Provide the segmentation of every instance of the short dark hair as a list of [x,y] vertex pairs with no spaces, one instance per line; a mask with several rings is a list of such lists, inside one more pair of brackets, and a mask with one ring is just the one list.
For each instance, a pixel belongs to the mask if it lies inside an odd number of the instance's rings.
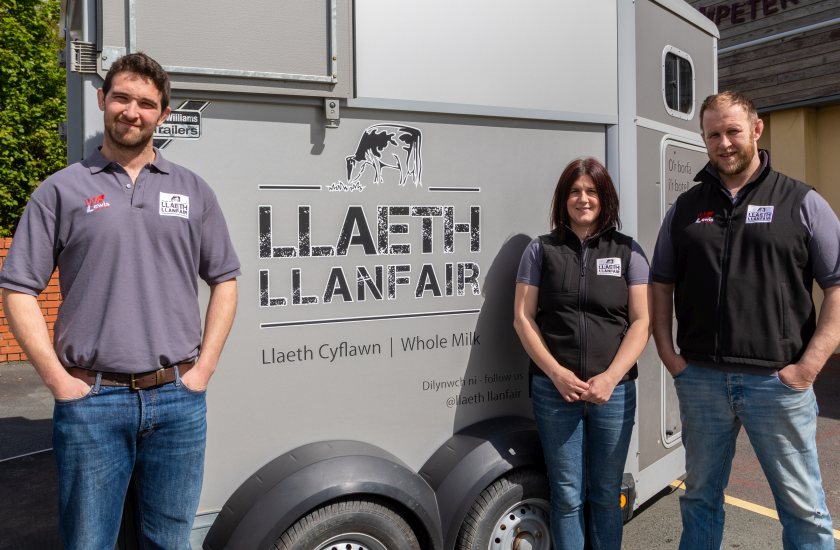
[[741,106],[748,115],[748,119],[753,126],[758,119],[758,113],[754,104],[750,98],[742,93],[734,91],[724,91],[719,93],[708,96],[703,102],[701,106],[699,116],[701,131],[703,130],[703,117],[706,110],[709,109],[716,110],[722,107],[729,106]]
[[170,83],[168,75],[161,65],[145,53],[139,52],[135,52],[121,57],[113,63],[107,73],[102,88],[104,94],[106,97],[111,88],[113,77],[122,72],[129,72],[137,74],[152,81],[161,95],[161,111],[165,110],[169,106],[170,98]]
[[601,208],[597,222],[596,232],[614,224],[617,229],[621,227],[619,212],[619,200],[612,180],[606,168],[596,159],[592,157],[586,157],[573,160],[566,166],[559,179],[553,196],[550,217],[552,224],[552,229],[558,230],[562,235],[569,225],[568,212],[566,204],[573,184],[582,176],[587,175],[593,180],[600,203]]

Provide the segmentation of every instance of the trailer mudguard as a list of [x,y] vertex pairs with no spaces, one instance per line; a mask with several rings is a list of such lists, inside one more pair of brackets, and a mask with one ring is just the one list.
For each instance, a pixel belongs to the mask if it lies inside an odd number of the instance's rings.
[[257,550],[267,548],[293,523],[308,512],[331,500],[345,496],[362,495],[374,495],[395,502],[410,524],[426,531],[418,534],[421,539],[425,537],[434,550],[441,549],[442,540],[439,517],[434,492],[425,481],[397,458],[378,447],[358,441],[327,441],[308,444],[278,457],[267,464],[243,483],[226,502],[208,533],[203,545],[206,550],[215,550],[248,548]]
[[458,432],[436,451],[421,469],[420,474],[435,491],[438,503],[445,549],[453,548],[461,526],[470,508],[480,493],[496,479],[514,468],[529,466],[545,468],[542,450],[534,420],[522,417],[499,417],[476,423]]

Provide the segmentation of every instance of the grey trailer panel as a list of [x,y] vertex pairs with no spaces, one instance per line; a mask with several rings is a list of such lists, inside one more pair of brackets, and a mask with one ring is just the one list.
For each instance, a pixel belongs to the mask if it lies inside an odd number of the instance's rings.
[[269,0],[252,0],[236,4],[219,0],[196,2],[168,2],[164,0],[129,0],[125,2],[100,2],[100,41],[97,48],[101,51],[100,75],[104,75],[111,62],[126,52],[143,51],[156,59],[170,72],[174,89],[217,90],[264,94],[315,95],[325,97],[349,97],[352,92],[352,2],[348,0],[292,0],[280,4]]
[[[699,108],[704,98],[716,91],[716,35],[709,33],[707,20],[700,13],[693,13],[693,21],[680,17],[666,7],[669,3],[662,3],[652,0],[641,0],[636,3],[636,62],[637,116],[673,126],[691,132],[699,132]],[[692,62],[694,77],[693,89],[694,103],[690,118],[685,118],[668,113],[663,93],[663,55],[667,47],[687,53]]]
[[356,31],[361,38],[356,41],[357,97],[461,105],[470,105],[530,111],[559,111],[613,118],[617,115],[616,30],[617,22],[615,2],[610,0],[565,2],[538,0],[524,4],[498,0],[395,2],[387,0],[366,0],[356,4]]
[[[243,265],[237,319],[210,394],[206,479],[200,510],[218,511],[229,495],[253,472],[294,446],[321,440],[354,439],[383,448],[417,471],[441,444],[463,427],[498,415],[530,416],[526,357],[512,329],[513,284],[520,256],[530,239],[548,230],[549,203],[558,175],[569,160],[582,155],[604,156],[605,138],[603,126],[446,115],[344,109],[340,128],[325,130],[319,104],[233,101],[209,98],[200,140],[173,140],[163,154],[208,176],[222,206]],[[416,159],[403,147],[384,146],[378,158],[371,143],[378,138],[410,139],[404,128],[419,130]]]

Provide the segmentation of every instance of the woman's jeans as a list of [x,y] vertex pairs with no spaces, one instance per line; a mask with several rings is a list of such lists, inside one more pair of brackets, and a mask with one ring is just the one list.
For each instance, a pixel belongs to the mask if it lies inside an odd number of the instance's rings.
[[783,530],[783,548],[788,549],[834,549],[831,518],[825,502],[817,454],[816,437],[817,406],[813,388],[802,391],[789,388],[775,375],[736,374],[690,364],[674,380],[679,400],[682,423],[682,439],[686,452],[686,490],[680,501],[683,526],[680,548],[686,550],[717,550],[721,547],[724,525],[724,491],[728,482],[738,434],[743,425],[770,486]]
[[206,429],[205,393],[191,391],[178,380],[152,389],[134,391],[129,388],[95,385],[89,394],[79,399],[55,402],[53,443],[59,470],[60,534],[65,550],[113,550],[117,538],[127,489],[132,485],[136,508],[135,519],[140,549],[187,550],[202,483]]
[[[534,413],[544,453],[550,485],[552,538],[555,550],[583,549],[585,539],[594,550],[620,549],[623,529],[623,515],[620,505],[620,491],[634,420],[636,404],[636,381],[618,383],[608,403],[598,405],[581,401],[570,404],[564,400],[548,377],[536,374],[532,378],[531,387]],[[588,504],[588,512],[584,518],[584,503]]]

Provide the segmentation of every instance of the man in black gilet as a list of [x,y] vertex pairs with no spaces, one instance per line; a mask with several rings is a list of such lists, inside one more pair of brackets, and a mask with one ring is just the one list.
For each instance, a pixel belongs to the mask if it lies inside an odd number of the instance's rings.
[[[680,500],[683,528],[680,549],[719,548],[723,535],[724,513],[723,504],[738,433],[743,425],[771,487],[782,526],[784,548],[834,549],[832,523],[822,486],[816,446],[817,405],[811,384],[840,342],[840,223],[828,203],[808,186],[771,169],[769,154],[756,146],[764,126],[751,101],[740,93],[726,92],[708,97],[700,108],[701,130],[710,161],[694,180],[700,183],[680,196],[665,217],[656,246],[651,271],[653,295],[653,333],[661,360],[674,378],[680,405],[683,443],[686,451],[686,491]],[[826,296],[818,320],[811,293],[815,279]],[[677,322],[677,353],[672,336],[672,314],[675,310]]]

